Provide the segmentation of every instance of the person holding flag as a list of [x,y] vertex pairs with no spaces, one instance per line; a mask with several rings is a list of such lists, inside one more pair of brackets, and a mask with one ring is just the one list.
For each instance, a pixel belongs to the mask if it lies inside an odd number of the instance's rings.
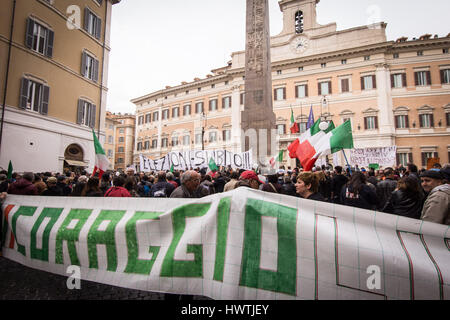
[[92,130],[94,143],[95,155],[95,164],[94,169],[92,175],[94,176],[98,169],[99,173],[99,178],[100,180],[103,174],[108,168],[110,164],[105,152],[100,143],[94,131],[95,130]]

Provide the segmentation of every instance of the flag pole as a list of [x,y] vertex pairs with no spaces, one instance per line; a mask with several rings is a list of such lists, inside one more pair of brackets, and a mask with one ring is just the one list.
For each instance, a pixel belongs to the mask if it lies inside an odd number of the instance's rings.
[[350,172],[350,175],[352,175],[351,167],[348,162],[346,155],[344,151],[344,149],[342,149],[342,152],[346,161],[348,167]]

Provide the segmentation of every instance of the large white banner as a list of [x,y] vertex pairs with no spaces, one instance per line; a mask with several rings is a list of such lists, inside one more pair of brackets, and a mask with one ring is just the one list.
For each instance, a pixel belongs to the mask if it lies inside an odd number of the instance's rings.
[[208,167],[208,164],[211,158],[215,161],[216,165],[225,167],[230,166],[234,169],[244,169],[248,170],[252,169],[253,162],[252,161],[252,154],[251,150],[246,152],[239,153],[235,153],[225,150],[190,150],[192,151],[170,152],[162,158],[153,160],[140,154],[140,170],[143,172],[157,171],[164,170],[169,170],[173,166],[175,170],[186,170],[200,168],[200,169]]
[[217,299],[414,299],[450,299],[450,230],[448,226],[377,212],[259,191],[242,187],[232,191],[197,199],[99,198],[8,196],[3,206],[5,220],[3,256],[33,268],[68,276],[79,266],[81,279],[117,286],[149,291],[201,295]]
[[351,164],[356,164],[367,167],[371,164],[378,164],[385,167],[392,166],[396,165],[396,146],[391,146],[387,147],[361,148],[351,149],[350,160]]

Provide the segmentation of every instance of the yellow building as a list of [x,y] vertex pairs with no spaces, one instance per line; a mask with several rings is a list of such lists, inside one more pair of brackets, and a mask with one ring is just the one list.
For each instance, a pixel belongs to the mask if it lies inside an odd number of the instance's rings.
[[53,171],[62,172],[64,168],[86,168],[92,172],[95,160],[92,131],[94,128],[102,143],[106,137],[104,133],[106,109],[108,65],[112,5],[117,4],[121,0],[81,0],[77,1],[57,0],[29,0],[25,1],[3,0],[0,12],[0,72],[2,115],[1,147],[0,166],[5,168],[11,160],[16,171]]
[[[299,134],[290,134],[291,108],[303,133],[311,107],[316,118],[321,117],[334,122],[336,126],[347,120],[351,120],[355,148],[397,146],[397,163],[415,162],[419,167],[426,167],[427,158],[439,157],[442,164],[450,161],[450,34],[441,38],[427,34],[417,39],[402,38],[395,40],[386,40],[386,23],[379,23],[338,31],[335,22],[320,26],[316,20],[316,5],[319,0],[284,0],[278,2],[283,15],[283,29],[280,34],[271,37],[273,104],[278,132],[277,139],[279,148],[284,150]],[[212,74],[157,91],[131,100],[136,106],[137,123],[134,162],[139,163],[139,153],[151,158],[163,157],[168,151],[223,148],[232,151],[241,151],[240,115],[244,107],[245,79],[245,51],[231,53],[232,59],[227,66],[212,70]],[[295,166],[295,161],[284,152],[284,165]],[[342,165],[343,158],[335,160]]]
[[124,172],[126,168],[133,164],[133,156],[135,141],[135,126],[136,120],[135,116],[127,113],[123,114],[117,113],[118,114],[107,112],[107,117],[108,121],[114,121],[114,144],[113,142],[114,152],[113,160],[112,162],[114,170],[120,171]]
[[105,126],[105,142],[103,146],[105,152],[110,164],[108,170],[114,170],[115,158],[116,133],[116,128],[120,123],[120,121],[116,120],[111,112],[107,111],[106,113]]

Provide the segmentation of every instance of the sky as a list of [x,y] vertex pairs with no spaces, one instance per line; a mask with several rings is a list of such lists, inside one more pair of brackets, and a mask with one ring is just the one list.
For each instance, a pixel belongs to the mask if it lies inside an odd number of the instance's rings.
[[[124,0],[113,6],[111,26],[111,49],[109,65],[107,111],[135,114],[135,105],[129,100],[172,86],[180,85],[182,81],[191,82],[197,77],[202,79],[214,69],[226,66],[231,59],[232,52],[245,50],[245,34],[246,0]],[[389,42],[405,35],[411,39],[427,33],[444,37],[450,32],[450,21],[448,17],[450,0],[432,0],[427,2],[422,0],[321,0],[317,6],[317,22],[323,25],[336,22],[338,31],[382,21],[387,23],[386,35]],[[283,21],[277,0],[268,0],[270,17],[270,33],[273,37],[281,32]]]

